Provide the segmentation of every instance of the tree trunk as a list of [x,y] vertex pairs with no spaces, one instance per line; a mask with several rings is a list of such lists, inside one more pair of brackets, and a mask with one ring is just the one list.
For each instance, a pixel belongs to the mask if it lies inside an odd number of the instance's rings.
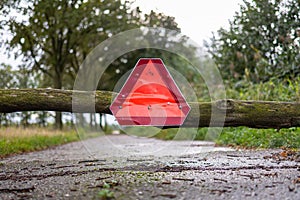
[[46,125],[46,121],[47,115],[45,111],[38,113],[38,115],[39,123],[38,121],[39,127],[46,127],[47,123]]
[[[259,101],[220,100],[212,102],[189,102],[191,110],[182,127],[214,127],[229,126],[233,127],[238,126],[246,126],[256,128],[272,128],[295,127],[300,127],[300,102],[281,102]],[[105,91],[90,92],[80,91],[61,90],[49,89],[10,89],[6,90],[0,90],[0,112],[5,113],[20,111],[49,111],[70,112],[74,112],[73,108],[80,106],[80,110],[75,111],[79,113],[89,113],[94,112],[88,109],[90,108],[84,106],[88,104],[87,99],[95,98],[95,111],[98,113],[104,113],[111,114],[109,107],[111,103],[111,99],[116,93]],[[76,97],[81,96],[72,104],[72,95],[76,93]],[[214,109],[213,118],[211,121],[212,111]]]
[[105,131],[104,127],[105,125],[103,121],[104,119],[104,115],[106,114],[100,113],[99,116],[99,123],[100,121],[99,125],[101,130]]
[[[55,115],[55,129],[63,130],[61,129],[63,129],[62,114],[61,112],[56,112]],[[54,80],[54,85],[55,89],[62,89],[62,80],[61,73],[58,72],[53,80]]]
[[90,130],[94,130],[93,121],[93,117],[94,117],[92,112],[91,114],[90,112]]
[[55,129],[62,130],[63,128],[62,117],[62,113],[60,112],[55,112]]

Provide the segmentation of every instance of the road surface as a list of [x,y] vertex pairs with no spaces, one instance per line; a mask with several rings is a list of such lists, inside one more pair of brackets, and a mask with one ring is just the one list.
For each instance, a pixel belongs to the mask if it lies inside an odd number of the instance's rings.
[[280,149],[270,150],[236,150],[228,148],[214,147],[214,143],[197,141],[165,141],[121,135],[111,135],[68,144],[42,151],[8,157],[0,161],[0,199],[99,199],[110,196],[116,199],[242,199],[300,199],[300,152],[285,151]]

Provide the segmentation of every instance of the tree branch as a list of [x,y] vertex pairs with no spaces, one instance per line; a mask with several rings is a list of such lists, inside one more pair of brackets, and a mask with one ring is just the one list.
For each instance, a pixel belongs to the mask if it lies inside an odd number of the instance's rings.
[[[218,127],[223,126],[223,120],[225,116],[224,126],[229,126],[233,127],[240,126],[246,126],[256,128],[271,128],[300,127],[300,102],[281,102],[259,101],[220,100],[212,102],[189,102],[191,110],[182,127]],[[80,110],[76,110],[76,112],[93,112],[87,105],[91,102],[86,102],[90,99],[95,99],[95,112],[100,113],[105,113],[110,114],[109,106],[115,93],[106,91],[87,92],[85,91],[58,90],[52,89],[9,89],[5,90],[0,90],[0,112],[7,113],[21,111],[51,111],[74,112],[74,107],[80,107]],[[215,112],[211,121],[211,113],[213,109]],[[76,97],[76,101],[72,100],[74,94]]]

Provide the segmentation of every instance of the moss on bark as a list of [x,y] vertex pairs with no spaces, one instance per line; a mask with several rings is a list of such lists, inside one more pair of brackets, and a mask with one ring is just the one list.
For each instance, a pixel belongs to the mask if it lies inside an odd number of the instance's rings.
[[[300,126],[300,103],[293,102],[248,101],[230,100],[221,100],[213,102],[190,102],[191,110],[182,127],[204,127],[213,126],[218,127],[223,126],[245,126],[257,128],[276,128],[293,127]],[[0,90],[0,112],[5,113],[21,111],[42,111],[83,112],[111,113],[109,107],[113,99],[116,94],[108,91],[78,91],[49,89],[9,89],[5,90]]]

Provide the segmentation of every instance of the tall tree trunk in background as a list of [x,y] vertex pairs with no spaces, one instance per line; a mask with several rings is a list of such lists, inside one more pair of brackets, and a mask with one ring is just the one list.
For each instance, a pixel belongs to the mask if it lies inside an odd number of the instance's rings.
[[101,113],[99,113],[99,125],[101,130],[105,130],[104,129],[102,118],[103,120],[102,116],[105,114]]
[[90,130],[93,130],[93,113],[90,113]]
[[55,119],[55,128],[61,130],[62,130],[63,126],[62,119],[62,113],[60,112],[56,112]]
[[90,130],[95,131],[97,130],[97,122],[96,117],[97,117],[96,113],[90,113]]
[[93,113],[94,117],[93,119],[94,121],[94,130],[97,131],[98,131],[98,127],[99,129],[97,121],[97,116],[98,114],[97,113]]
[[47,116],[47,112],[43,111],[41,112],[38,113],[39,121],[38,125],[39,123],[39,127],[46,127],[47,126],[46,121]]
[[[54,88],[57,89],[62,89],[62,73],[58,72],[59,71],[55,70],[56,71],[55,76],[53,80],[54,80]],[[60,112],[55,112],[55,129],[57,129],[62,130],[63,126],[62,119],[62,113]]]
[[100,124],[99,124],[101,129],[106,133],[107,131],[107,125],[106,114],[100,113],[99,114]]
[[83,113],[78,113],[77,112],[76,117],[78,120],[78,122],[76,123],[78,123],[80,127],[85,127],[86,124],[85,119],[83,115]]
[[104,129],[105,133],[108,133],[108,127],[107,120],[106,116],[107,118],[106,114],[103,115],[104,121]]
[[29,126],[29,122],[30,114],[29,112],[23,112],[21,115],[21,119],[22,117],[21,122],[21,123],[23,127],[23,128],[27,128]]
[[2,121],[3,117],[3,113],[0,113],[0,128],[2,127],[2,123],[3,119]]

